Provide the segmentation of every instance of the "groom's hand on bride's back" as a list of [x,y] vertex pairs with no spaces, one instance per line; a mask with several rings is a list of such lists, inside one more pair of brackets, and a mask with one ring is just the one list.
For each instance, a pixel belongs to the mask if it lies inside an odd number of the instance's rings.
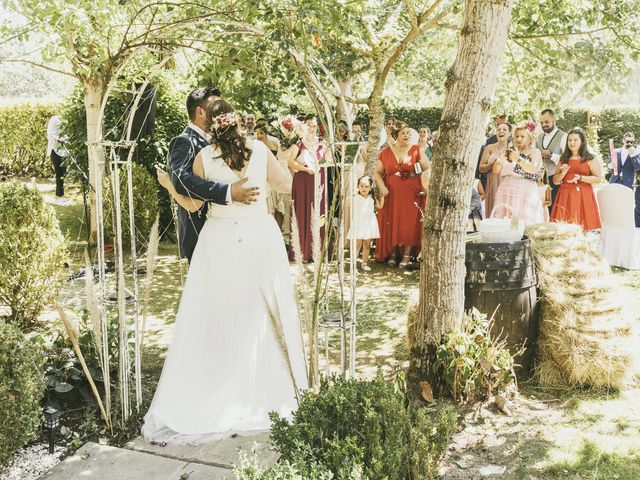
[[245,184],[249,179],[246,177],[231,184],[231,193],[232,201],[238,203],[250,204],[256,202],[257,198],[259,194],[259,189],[255,186],[245,186]]

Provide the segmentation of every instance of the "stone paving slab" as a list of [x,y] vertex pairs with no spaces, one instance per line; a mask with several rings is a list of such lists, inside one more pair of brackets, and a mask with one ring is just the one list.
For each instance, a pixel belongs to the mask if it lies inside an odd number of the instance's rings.
[[126,447],[136,451],[184,461],[198,463],[232,469],[231,468],[239,462],[238,450],[242,450],[249,454],[254,447],[259,463],[265,467],[273,465],[279,459],[279,454],[269,449],[268,441],[269,433],[268,432],[250,436],[238,436],[200,445],[175,445],[169,444],[164,447],[148,444],[141,435],[126,445]]
[[179,480],[184,477],[193,480],[235,480],[235,476],[230,470],[203,464],[197,464],[131,450],[101,445],[89,442],[41,478],[41,480],[75,480],[79,479],[104,480]]

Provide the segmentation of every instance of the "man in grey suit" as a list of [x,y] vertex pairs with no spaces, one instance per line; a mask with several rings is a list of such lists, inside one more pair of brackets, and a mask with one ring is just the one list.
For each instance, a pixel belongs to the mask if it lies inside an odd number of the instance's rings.
[[551,188],[551,202],[550,211],[555,201],[560,185],[554,184],[553,180],[560,157],[566,147],[567,133],[561,130],[557,127],[553,110],[546,109],[541,112],[540,118],[540,122],[543,132],[537,137],[536,146],[541,152],[544,165],[547,176],[548,182]]

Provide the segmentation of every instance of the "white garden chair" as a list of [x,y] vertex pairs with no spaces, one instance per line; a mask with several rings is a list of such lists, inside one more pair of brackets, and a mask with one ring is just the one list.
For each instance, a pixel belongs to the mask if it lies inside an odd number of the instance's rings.
[[629,269],[640,269],[640,228],[635,228],[634,215],[634,195],[632,190],[620,184],[608,184],[597,191],[597,198],[599,206],[602,227],[599,245],[599,252],[609,264]]

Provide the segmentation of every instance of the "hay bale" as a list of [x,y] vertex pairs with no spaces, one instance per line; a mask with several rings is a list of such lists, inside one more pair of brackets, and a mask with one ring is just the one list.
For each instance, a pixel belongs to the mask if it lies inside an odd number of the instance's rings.
[[525,228],[525,233],[528,237],[539,241],[544,240],[562,240],[583,234],[580,226],[575,224],[554,222],[555,223],[544,223],[532,225]]
[[632,322],[624,317],[621,303],[613,293],[617,283],[609,267],[596,252],[592,242],[584,236],[578,225],[553,224],[535,225],[528,228],[526,233],[530,237],[542,295],[541,322],[539,344],[539,360],[535,370],[541,384],[551,386],[581,386],[622,388],[633,365]]
[[566,379],[562,377],[562,372],[560,367],[550,358],[543,358],[537,362],[534,369],[535,375],[541,385],[548,387],[567,387]]

